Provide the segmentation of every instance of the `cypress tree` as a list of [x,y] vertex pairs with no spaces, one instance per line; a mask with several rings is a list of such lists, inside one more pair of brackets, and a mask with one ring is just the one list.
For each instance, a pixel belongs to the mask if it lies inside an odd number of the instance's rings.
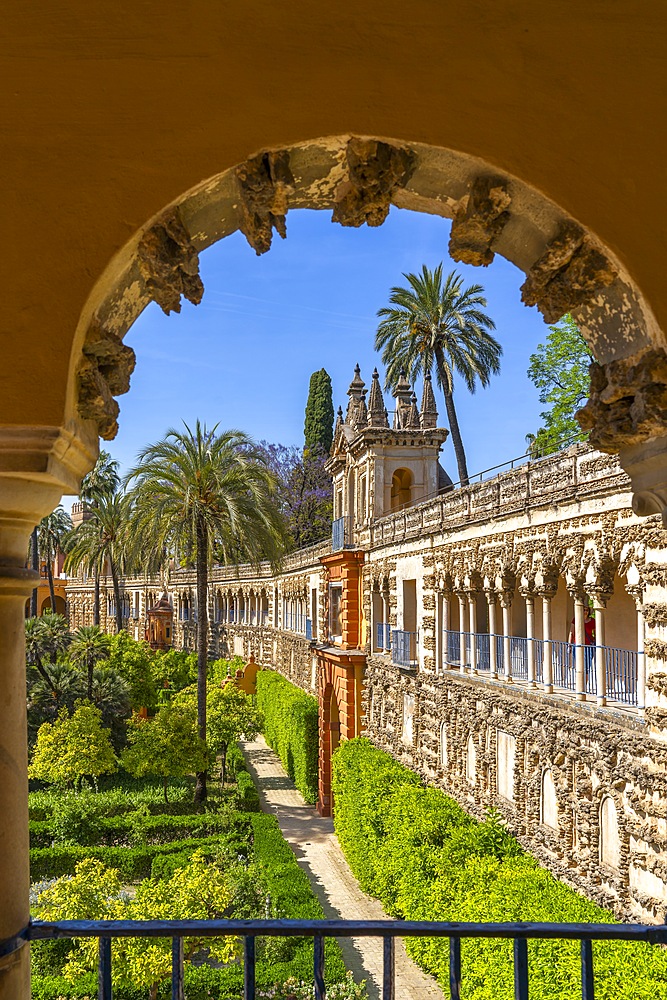
[[323,452],[327,455],[332,445],[334,415],[331,378],[324,368],[311,374],[308,398],[305,413],[304,435],[305,439],[305,452]]

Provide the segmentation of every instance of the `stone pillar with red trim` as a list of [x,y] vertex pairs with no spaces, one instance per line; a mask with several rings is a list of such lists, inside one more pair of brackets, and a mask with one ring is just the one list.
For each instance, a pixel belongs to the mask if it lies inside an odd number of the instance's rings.
[[363,551],[346,549],[324,557],[321,561],[327,570],[327,586],[341,584],[340,636],[330,639],[330,644],[317,647],[318,673],[319,727],[318,812],[324,816],[332,816],[333,802],[331,787],[332,756],[339,742],[359,735],[361,728],[361,696],[366,657],[362,647],[364,641],[361,596],[361,568],[365,559]]

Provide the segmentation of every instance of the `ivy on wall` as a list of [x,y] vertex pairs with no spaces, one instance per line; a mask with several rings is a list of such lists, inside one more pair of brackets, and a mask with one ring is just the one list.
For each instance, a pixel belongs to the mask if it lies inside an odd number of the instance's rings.
[[[387,913],[400,919],[457,921],[614,922],[613,915],[561,883],[524,852],[504,828],[497,814],[490,813],[485,823],[474,820],[440,790],[424,786],[419,777],[362,737],[341,744],[333,759],[333,792],[335,800],[335,831],[350,865],[364,889],[381,900]],[[600,1000],[650,1000],[667,997],[667,953],[656,946],[601,942],[594,945],[596,996]],[[513,1000],[512,941],[465,939],[462,944],[463,994],[467,1000]],[[559,1000],[580,995],[580,955],[578,942],[529,941],[530,1000]],[[405,944],[413,958],[448,990],[449,952],[447,939],[408,939]]]
[[262,731],[269,746],[278,754],[286,771],[307,802],[314,803],[317,797],[318,777],[318,704],[316,698],[306,694],[274,671],[261,671],[257,677],[257,706],[263,716],[264,722]]

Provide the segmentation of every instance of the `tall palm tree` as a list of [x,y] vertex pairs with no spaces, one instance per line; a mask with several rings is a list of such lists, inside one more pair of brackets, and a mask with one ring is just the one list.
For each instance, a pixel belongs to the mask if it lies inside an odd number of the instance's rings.
[[38,526],[38,544],[40,557],[45,561],[51,602],[51,612],[56,613],[55,592],[53,573],[53,563],[58,553],[64,550],[66,540],[72,529],[72,523],[70,515],[65,511],[61,504],[54,511],[41,520]]
[[[74,571],[84,568],[95,573],[97,581],[108,565],[112,581],[115,604],[116,631],[120,632],[123,626],[119,576],[129,569],[126,512],[126,504],[121,493],[100,493],[89,509],[89,516],[74,529],[68,539],[65,567]],[[99,608],[99,593],[95,597]],[[99,609],[97,615],[98,621],[94,624],[99,624]]]
[[[86,508],[84,519],[90,516],[90,507],[99,500],[116,494],[120,486],[120,478],[118,472],[118,462],[112,459],[108,451],[101,450],[93,469],[83,478],[79,495]],[[99,567],[96,561],[93,565],[88,565],[84,562],[80,566],[93,573],[94,577],[94,591],[93,624],[100,625],[100,573],[105,567]]]
[[390,298],[392,306],[380,309],[377,314],[381,319],[376,335],[375,348],[382,351],[382,359],[387,371],[386,387],[395,387],[403,370],[411,382],[435,370],[437,382],[443,393],[461,484],[468,485],[468,470],[453,397],[455,371],[460,375],[469,391],[474,394],[477,381],[485,388],[489,383],[491,374],[499,373],[502,347],[490,332],[496,328],[493,320],[483,311],[487,305],[483,287],[476,284],[463,288],[463,277],[452,271],[443,282],[443,266],[441,262],[432,272],[423,264],[421,275],[404,274],[410,287],[392,287]]
[[[141,540],[145,570],[156,569],[150,554],[172,553],[181,563],[195,565],[197,594],[198,708],[198,729],[201,739],[206,740],[206,689],[208,628],[207,595],[209,569],[215,560],[224,562],[241,557],[254,561],[267,558],[277,561],[285,547],[285,532],[277,500],[277,479],[268,467],[262,454],[249,437],[237,430],[218,431],[218,424],[211,429],[197,422],[193,430],[184,424],[184,431],[170,429],[163,440],[145,448],[138,456],[138,463],[128,474],[126,482],[134,484],[128,495],[133,538]],[[195,802],[206,798],[206,771],[197,775]]]
[[74,665],[87,672],[87,696],[90,701],[93,697],[93,684],[95,667],[101,661],[109,658],[111,650],[111,637],[101,630],[99,626],[81,626],[74,634],[69,651],[70,660]]

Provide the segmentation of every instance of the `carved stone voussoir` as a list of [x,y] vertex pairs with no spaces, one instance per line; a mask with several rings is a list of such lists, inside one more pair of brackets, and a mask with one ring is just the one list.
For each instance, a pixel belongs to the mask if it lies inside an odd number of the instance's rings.
[[290,194],[294,189],[294,179],[291,171],[288,150],[264,152],[247,160],[236,169],[236,177],[238,186],[240,214],[239,227],[258,256],[269,251],[274,228],[282,239],[286,238],[286,218]]
[[408,148],[394,145],[376,140],[353,137],[347,143],[345,154],[348,173],[347,178],[337,186],[332,220],[345,226],[358,227],[365,223],[371,226],[379,226],[385,221],[395,191],[405,186],[416,166],[415,156]]
[[529,306],[536,305],[547,323],[556,322],[565,314],[577,306],[587,302],[603,288],[608,286],[615,280],[617,272],[610,260],[582,229],[574,223],[567,223],[531,268],[521,289],[522,301]]
[[144,233],[137,248],[137,262],[148,291],[165,313],[180,312],[182,296],[195,305],[201,303],[204,287],[200,277],[198,253],[182,220],[178,208],[164,214],[155,225]]
[[602,451],[617,452],[664,435],[667,425],[667,355],[663,349],[648,348],[627,358],[600,365],[594,361],[591,365],[591,382],[590,397],[585,407],[577,412],[577,419],[584,430],[590,431],[590,443]]
[[483,176],[475,179],[468,197],[462,203],[453,220],[449,245],[449,253],[453,260],[477,266],[486,266],[492,262],[495,255],[491,248],[493,244],[510,218],[509,207],[511,203],[511,198],[504,180],[496,177]]
[[99,435],[108,441],[115,437],[118,429],[117,419],[119,412],[119,406],[113,397],[129,391],[131,375],[135,367],[136,359],[134,351],[116,336],[95,321],[89,330],[83,349],[83,359],[77,375],[78,387],[78,413],[84,419],[91,419],[97,424]]
[[118,429],[117,419],[119,412],[119,407],[111,392],[108,384],[94,359],[84,358],[77,374],[78,388],[78,411],[81,418],[93,420],[97,425],[99,435],[105,440],[111,440],[116,436]]

